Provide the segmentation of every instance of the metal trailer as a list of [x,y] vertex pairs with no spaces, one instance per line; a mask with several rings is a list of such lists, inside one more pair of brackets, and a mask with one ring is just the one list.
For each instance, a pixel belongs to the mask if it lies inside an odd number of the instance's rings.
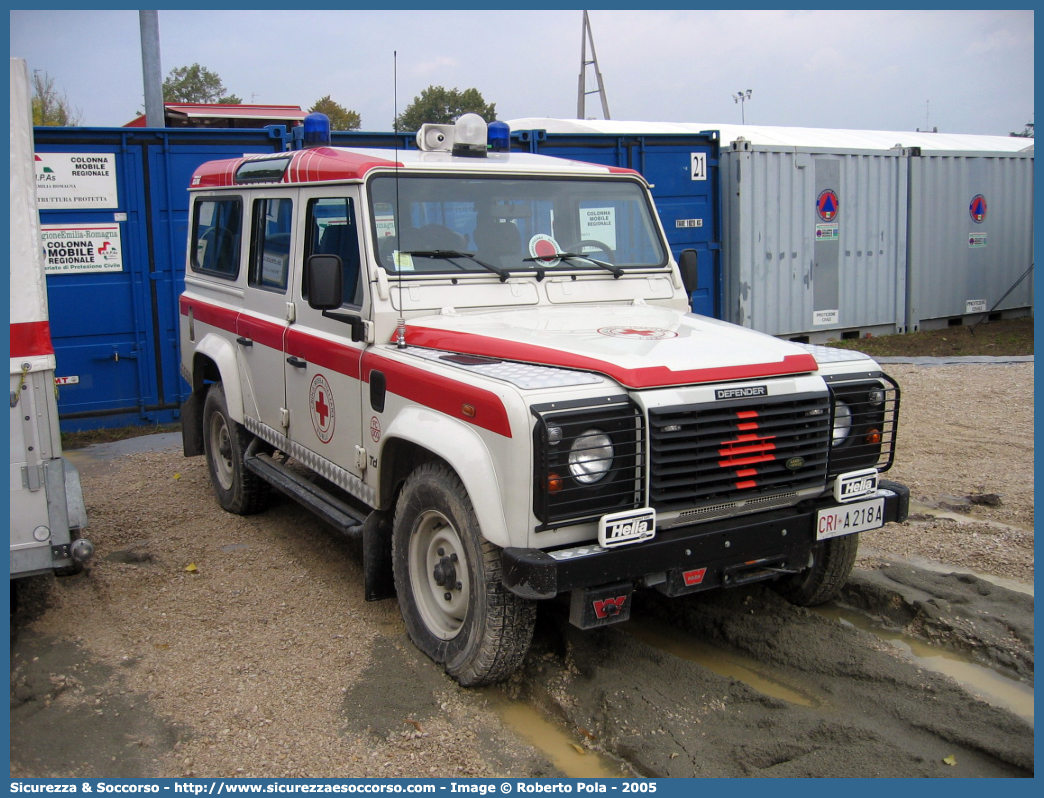
[[10,380],[10,578],[78,568],[94,552],[90,542],[80,536],[88,526],[78,472],[62,455],[55,390],[55,356],[51,343],[37,209],[28,70],[25,60],[11,58],[10,113]]
[[738,140],[721,154],[725,264],[725,319],[766,333],[812,342],[871,334],[880,335],[905,331],[907,233],[905,196],[907,189],[906,150],[847,150],[757,145]]
[[971,323],[990,312],[995,318],[1031,314],[1033,305],[1033,274],[1026,274],[1033,261],[1034,160],[1032,147],[1022,152],[924,152],[909,158],[909,241],[906,326],[910,330],[927,329]]

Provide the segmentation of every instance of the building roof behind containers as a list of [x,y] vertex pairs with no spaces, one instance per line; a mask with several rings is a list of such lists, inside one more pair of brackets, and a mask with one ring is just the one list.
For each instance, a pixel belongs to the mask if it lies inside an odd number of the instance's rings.
[[606,120],[587,120],[544,118],[521,118],[507,121],[512,130],[544,130],[552,134],[665,135],[687,135],[718,130],[722,146],[726,147],[736,140],[743,139],[754,145],[778,147],[796,147],[829,150],[882,150],[919,147],[922,151],[985,152],[1013,153],[1033,150],[1033,141],[1022,137],[926,132],[859,130],[705,123],[682,123]]

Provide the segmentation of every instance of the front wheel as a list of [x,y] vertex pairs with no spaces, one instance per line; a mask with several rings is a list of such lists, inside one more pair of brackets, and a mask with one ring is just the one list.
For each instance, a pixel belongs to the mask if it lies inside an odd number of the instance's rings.
[[246,450],[252,438],[249,432],[229,416],[222,383],[215,383],[210,387],[205,401],[203,414],[204,448],[213,487],[222,508],[231,513],[247,515],[259,512],[267,506],[269,497],[269,486],[256,475],[246,469],[244,459]]
[[486,684],[505,679],[521,665],[532,638],[536,612],[534,603],[520,598],[503,587],[500,549],[482,539],[473,507],[459,478],[444,464],[430,463],[419,467],[406,481],[397,503],[393,528],[393,555],[394,577],[400,607],[408,633],[420,650],[440,665],[464,687]]
[[858,546],[858,533],[828,539],[813,546],[811,566],[802,572],[783,578],[773,583],[773,587],[782,597],[799,606],[815,606],[831,600],[837,596],[847,581],[855,562]]

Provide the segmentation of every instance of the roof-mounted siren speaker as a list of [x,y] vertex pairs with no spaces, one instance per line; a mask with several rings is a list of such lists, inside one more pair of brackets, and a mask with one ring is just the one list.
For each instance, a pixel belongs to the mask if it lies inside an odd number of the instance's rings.
[[454,125],[424,124],[416,134],[416,142],[419,149],[423,151],[440,151],[451,152],[454,139]]

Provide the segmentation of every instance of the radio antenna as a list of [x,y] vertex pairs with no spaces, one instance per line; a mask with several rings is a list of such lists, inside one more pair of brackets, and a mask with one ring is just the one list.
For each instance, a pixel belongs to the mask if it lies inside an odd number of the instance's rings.
[[[395,153],[395,211],[394,215],[395,235],[398,240],[397,246],[401,246],[402,239],[401,234],[402,222],[400,210],[399,187],[399,166],[398,149],[399,120],[397,110],[397,51],[393,51],[393,98]],[[406,327],[404,315],[402,284],[402,274],[400,268],[401,256],[396,260],[396,256],[393,252],[393,265],[396,269],[399,304],[399,315],[396,331],[396,344],[399,349],[406,349]]]

